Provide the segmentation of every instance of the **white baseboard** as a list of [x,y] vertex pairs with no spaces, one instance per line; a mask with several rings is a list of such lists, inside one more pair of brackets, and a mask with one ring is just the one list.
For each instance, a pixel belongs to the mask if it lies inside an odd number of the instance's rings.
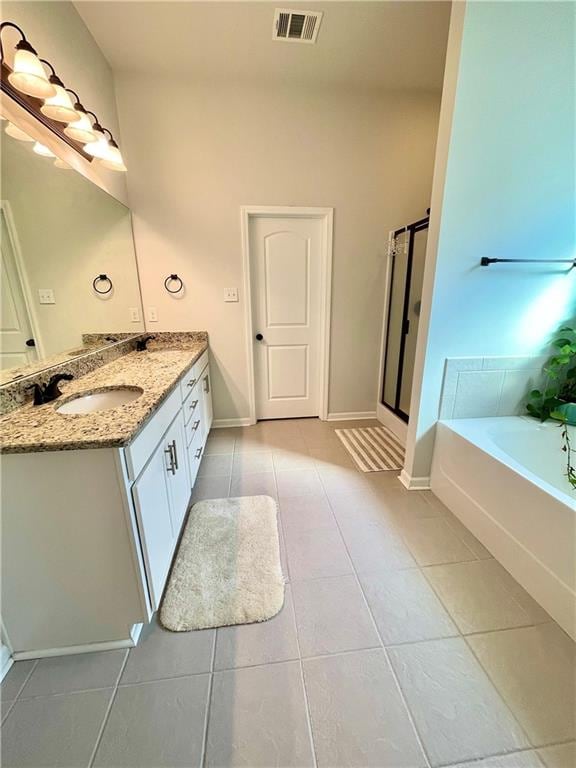
[[355,420],[376,419],[376,414],[375,410],[370,412],[349,412],[333,413],[329,413],[327,417],[327,421],[344,421]]
[[134,647],[135,643],[132,637],[125,639],[92,643],[80,645],[25,651],[13,651],[13,659],[16,661],[52,657],[78,654],[83,653],[97,652]]
[[[6,649],[7,653],[6,654],[2,653],[2,658],[0,672],[0,681],[3,680],[6,675],[12,666],[14,662],[14,660],[8,649]],[[2,647],[5,648],[5,646]]]
[[141,623],[133,624],[130,634],[133,643],[133,647],[137,645],[144,625]]
[[430,477],[412,477],[403,469],[400,474],[399,478],[401,483],[409,490],[430,490]]
[[248,426],[252,425],[252,420],[248,417],[244,418],[218,419],[213,420],[212,427],[213,429],[235,427],[239,427]]

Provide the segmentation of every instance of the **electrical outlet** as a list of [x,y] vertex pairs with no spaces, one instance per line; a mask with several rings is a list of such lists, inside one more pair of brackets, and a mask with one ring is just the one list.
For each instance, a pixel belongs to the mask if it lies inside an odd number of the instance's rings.
[[149,307],[148,310],[148,321],[151,322],[157,322],[158,320],[157,308],[155,307]]
[[55,304],[55,298],[53,289],[42,288],[38,289],[39,301],[40,304]]
[[226,288],[224,292],[224,302],[238,302],[238,288]]
[[140,321],[140,317],[139,310],[137,307],[131,307],[130,309],[129,307],[130,320],[131,322],[136,323]]

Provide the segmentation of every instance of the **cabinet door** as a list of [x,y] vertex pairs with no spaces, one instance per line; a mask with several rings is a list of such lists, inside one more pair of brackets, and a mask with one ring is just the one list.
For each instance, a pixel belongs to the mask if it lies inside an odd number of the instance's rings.
[[210,367],[208,365],[202,374],[201,379],[201,392],[203,400],[204,435],[204,440],[206,439],[210,430],[213,419],[213,414],[211,388]]
[[175,541],[170,513],[170,499],[168,489],[168,472],[171,458],[165,452],[164,440],[154,453],[147,466],[132,488],[132,492],[138,519],[138,524],[150,592],[150,596],[153,610],[157,610],[171,562]]
[[187,458],[183,416],[181,412],[167,432],[164,439],[164,444],[169,456],[168,487],[172,525],[174,538],[178,538],[190,498],[191,488]]

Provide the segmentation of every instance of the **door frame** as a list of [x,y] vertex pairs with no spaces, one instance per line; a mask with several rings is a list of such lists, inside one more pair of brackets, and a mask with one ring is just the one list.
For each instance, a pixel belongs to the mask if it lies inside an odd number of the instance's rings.
[[246,357],[248,365],[249,424],[256,424],[256,407],[253,332],[253,315],[251,281],[251,261],[249,237],[250,220],[254,218],[307,218],[320,220],[323,224],[323,232],[321,252],[320,303],[320,349],[321,355],[319,389],[319,419],[328,420],[330,345],[332,282],[333,242],[333,230],[334,208],[330,207],[262,206],[241,206],[241,223],[243,278],[245,298],[244,304]]
[[16,270],[22,291],[25,306],[30,327],[35,343],[35,347],[37,359],[40,360],[45,357],[43,343],[38,320],[34,307],[33,295],[22,255],[22,252],[10,202],[6,199],[0,198],[0,216],[3,216],[6,226],[7,234]]

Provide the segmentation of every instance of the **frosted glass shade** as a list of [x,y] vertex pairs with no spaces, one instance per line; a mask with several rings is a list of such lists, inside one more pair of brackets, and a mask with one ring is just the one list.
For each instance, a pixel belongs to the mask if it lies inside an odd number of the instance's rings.
[[104,133],[100,131],[96,131],[96,135],[98,136],[97,140],[88,143],[83,147],[86,153],[98,159],[105,159],[110,147],[108,139]]
[[49,148],[39,142],[34,143],[33,151],[37,154],[46,157],[50,157],[54,158],[55,156]]
[[31,142],[35,140],[32,138],[22,130],[12,123],[8,122],[5,128],[5,133],[15,139],[22,141],[26,141]]
[[126,172],[127,169],[123,161],[122,156],[118,147],[110,146],[106,155],[106,156],[100,159],[101,165],[107,169],[115,171]]
[[76,121],[80,116],[78,112],[74,109],[70,96],[65,89],[60,85],[55,85],[56,94],[46,100],[40,111],[46,116],[56,121],[68,123]]
[[43,99],[50,98],[56,94],[56,89],[54,85],[50,83],[47,77],[43,66],[36,54],[28,50],[17,49],[14,58],[14,65],[13,70],[8,76],[9,82],[19,91],[28,95]]
[[70,138],[84,144],[86,143],[95,142],[98,138],[96,133],[92,129],[92,124],[88,115],[84,112],[78,112],[79,119],[69,123],[67,127],[64,128],[64,133]]

